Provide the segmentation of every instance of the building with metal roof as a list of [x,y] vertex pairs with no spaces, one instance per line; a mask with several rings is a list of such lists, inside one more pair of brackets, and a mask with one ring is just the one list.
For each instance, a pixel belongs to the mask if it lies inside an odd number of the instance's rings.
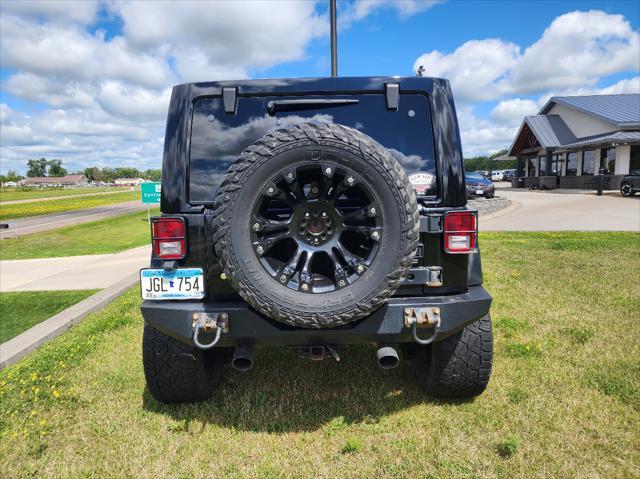
[[513,185],[547,188],[589,188],[596,184],[594,177],[601,175],[606,189],[617,189],[623,176],[640,169],[640,94],[618,94],[614,95],[597,95],[552,97],[536,116],[526,116],[508,152],[509,156],[517,158],[518,171]]

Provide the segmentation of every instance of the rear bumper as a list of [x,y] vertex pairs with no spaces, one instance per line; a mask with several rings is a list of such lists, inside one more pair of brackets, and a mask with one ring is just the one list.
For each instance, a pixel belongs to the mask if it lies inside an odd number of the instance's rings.
[[255,311],[242,301],[232,302],[210,302],[144,301],[141,309],[145,322],[168,335],[189,344],[193,344],[192,333],[192,320],[194,313],[227,313],[229,320],[229,330],[223,334],[218,345],[222,347],[243,344],[266,345],[286,345],[293,346],[323,343],[334,344],[414,342],[410,328],[404,325],[404,308],[440,307],[441,324],[435,341],[441,340],[469,324],[488,314],[492,299],[486,290],[481,286],[468,287],[467,292],[461,294],[423,297],[393,297],[383,306],[370,315],[351,324],[337,328],[319,330],[294,328],[274,321]]

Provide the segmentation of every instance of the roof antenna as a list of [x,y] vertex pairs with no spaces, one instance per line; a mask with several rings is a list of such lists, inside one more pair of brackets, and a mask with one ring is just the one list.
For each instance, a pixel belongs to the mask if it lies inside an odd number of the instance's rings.
[[417,70],[416,75],[418,77],[423,77],[426,70],[424,66],[422,65],[421,64]]
[[331,77],[337,77],[337,37],[336,14],[336,0],[330,0],[330,7],[331,43]]

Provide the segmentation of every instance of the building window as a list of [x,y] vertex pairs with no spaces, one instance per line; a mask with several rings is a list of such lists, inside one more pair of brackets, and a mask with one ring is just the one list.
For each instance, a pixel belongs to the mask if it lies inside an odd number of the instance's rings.
[[571,152],[567,154],[566,176],[577,176],[577,171],[578,153],[576,152]]
[[601,149],[601,166],[604,170],[604,174],[614,174],[615,170],[616,152],[616,148],[608,148],[606,149]]
[[640,145],[632,145],[630,149],[630,166],[629,173],[630,173],[636,170],[640,170]]
[[555,176],[561,176],[563,159],[562,158],[562,154],[555,154],[552,156],[551,169],[551,174]]
[[539,164],[538,175],[539,176],[545,176],[546,174],[546,156],[541,156],[538,157]]
[[585,150],[583,154],[582,175],[594,175],[595,169],[595,161],[596,155],[595,150]]
[[530,158],[526,161],[528,161],[528,165],[527,174],[528,177],[532,177],[535,176],[535,158]]

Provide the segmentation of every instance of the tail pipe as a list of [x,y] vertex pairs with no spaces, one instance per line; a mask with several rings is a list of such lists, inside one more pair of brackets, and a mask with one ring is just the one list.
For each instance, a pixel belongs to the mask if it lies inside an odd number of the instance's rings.
[[235,347],[231,363],[232,367],[236,370],[241,372],[245,372],[250,370],[253,365],[254,355],[254,351],[253,346],[237,346]]
[[376,353],[376,357],[378,365],[383,369],[392,369],[398,366],[399,362],[399,356],[397,350],[393,347],[384,345],[386,346],[380,346]]

